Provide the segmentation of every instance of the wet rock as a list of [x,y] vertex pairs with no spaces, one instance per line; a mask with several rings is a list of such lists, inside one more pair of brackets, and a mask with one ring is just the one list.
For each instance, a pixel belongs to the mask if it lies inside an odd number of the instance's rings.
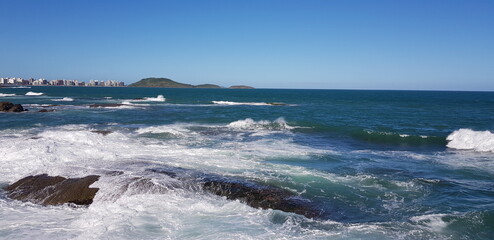
[[301,198],[289,191],[270,186],[265,186],[253,183],[247,182],[227,180],[218,180],[204,179],[203,188],[208,191],[217,195],[226,197],[228,199],[235,200],[239,200],[254,208],[271,209],[280,210],[286,212],[291,212],[303,215],[309,218],[314,218],[319,216],[319,212],[310,206],[310,201]]
[[103,135],[104,136],[105,136],[113,132],[114,131],[104,130],[95,130],[91,131],[91,132]]
[[45,174],[40,175],[26,177],[4,188],[6,192],[7,197],[18,200],[31,202],[44,205],[58,205],[66,203],[71,203],[79,205],[87,205],[91,204],[96,193],[100,189],[88,187],[100,178],[96,175],[91,175],[81,178],[66,178],[59,176],[49,176]]
[[254,208],[272,209],[295,213],[311,218],[319,218],[323,214],[315,208],[308,199],[304,199],[293,193],[287,190],[281,189],[276,187],[263,185],[258,183],[236,178],[225,177],[213,174],[200,173],[181,168],[160,168],[158,169],[148,169],[154,172],[164,174],[170,177],[184,181],[194,182],[202,187],[202,189],[213,194],[226,197],[231,200],[238,200]]
[[10,102],[0,102],[0,111],[5,112],[20,112],[27,111],[21,106],[23,105],[18,104],[14,104]]
[[53,112],[56,110],[52,109],[42,109],[37,112]]

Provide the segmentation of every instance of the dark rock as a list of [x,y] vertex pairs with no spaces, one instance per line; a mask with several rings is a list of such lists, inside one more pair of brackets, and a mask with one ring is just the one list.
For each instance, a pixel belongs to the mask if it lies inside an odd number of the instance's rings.
[[18,181],[4,188],[9,198],[24,201],[28,201],[44,205],[58,205],[66,203],[71,203],[79,205],[87,205],[91,204],[96,193],[100,189],[88,187],[100,178],[96,175],[92,175],[81,178],[69,178],[69,179],[59,176],[52,177],[42,173],[41,175],[29,176]]
[[125,172],[116,170],[114,171],[106,171],[105,174],[109,176],[118,176],[124,174],[124,173]]
[[52,109],[42,109],[37,112],[53,112],[56,110]]
[[20,112],[27,111],[19,104],[14,104],[10,102],[0,102],[0,111],[7,112]]
[[289,191],[271,186],[267,186],[254,182],[248,181],[243,179],[229,178],[213,174],[200,173],[181,168],[160,168],[158,169],[148,169],[154,172],[164,174],[170,177],[184,181],[190,181],[201,185],[203,190],[212,193],[216,195],[223,196],[231,200],[239,200],[254,208],[273,209],[300,214],[309,218],[319,218],[323,214],[315,208],[309,200],[304,199]]
[[25,111],[23,107],[19,104],[14,104],[13,107],[8,110],[10,112],[21,112]]
[[107,103],[105,104],[92,104],[88,106],[91,108],[106,108],[117,107],[124,106],[124,104],[117,104]]
[[267,103],[267,104],[275,106],[284,106],[288,105],[284,103],[271,102]]
[[105,136],[113,132],[114,131],[104,130],[95,130],[91,131],[91,132],[103,135],[104,136]]
[[226,197],[228,199],[235,200],[239,200],[254,208],[271,209],[280,210],[286,212],[291,212],[303,215],[309,218],[314,218],[319,216],[319,212],[316,210],[310,207],[310,201],[301,198],[289,191],[269,186],[264,186],[257,184],[246,182],[239,182],[228,180],[211,180],[205,179],[203,183],[203,188],[208,191],[217,195]]
[[14,104],[10,102],[0,102],[0,111],[6,112],[11,108],[12,108]]

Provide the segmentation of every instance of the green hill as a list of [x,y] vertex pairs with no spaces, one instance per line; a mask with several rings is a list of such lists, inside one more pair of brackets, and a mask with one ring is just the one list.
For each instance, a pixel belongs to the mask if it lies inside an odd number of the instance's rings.
[[220,86],[211,84],[207,84],[195,85],[180,83],[167,78],[146,78],[134,83],[133,83],[127,86],[132,87],[149,87],[170,88],[221,88]]

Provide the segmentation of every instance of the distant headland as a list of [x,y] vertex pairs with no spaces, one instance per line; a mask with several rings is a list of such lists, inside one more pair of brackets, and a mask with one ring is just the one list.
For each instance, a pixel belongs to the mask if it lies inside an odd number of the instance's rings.
[[[130,87],[145,87],[168,88],[225,88],[214,84],[204,84],[196,85],[188,84],[177,82],[167,78],[146,78],[134,83],[133,83],[127,86]],[[238,85],[236,86],[232,86],[228,88],[237,89],[254,89],[253,87],[242,85]]]

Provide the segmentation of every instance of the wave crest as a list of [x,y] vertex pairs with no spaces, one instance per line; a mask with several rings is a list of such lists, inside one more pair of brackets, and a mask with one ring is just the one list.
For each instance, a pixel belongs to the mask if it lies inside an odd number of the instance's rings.
[[489,131],[475,131],[471,129],[459,129],[450,134],[447,138],[448,143],[447,147],[456,149],[465,150],[473,150],[483,152],[494,152],[494,134]]
[[70,102],[75,100],[73,98],[65,97],[61,99],[52,99],[52,101],[61,101]]
[[146,97],[137,99],[133,99],[129,101],[131,102],[165,102],[166,100],[166,99],[163,95],[159,95],[156,97]]
[[41,92],[34,92],[30,91],[28,92],[24,95],[29,96],[39,96],[45,94]]
[[255,130],[259,129],[274,130],[280,130],[293,129],[293,127],[289,126],[284,119],[284,118],[281,117],[273,121],[265,120],[256,121],[250,118],[245,119],[236,121],[229,124],[227,126],[231,128],[246,130]]

